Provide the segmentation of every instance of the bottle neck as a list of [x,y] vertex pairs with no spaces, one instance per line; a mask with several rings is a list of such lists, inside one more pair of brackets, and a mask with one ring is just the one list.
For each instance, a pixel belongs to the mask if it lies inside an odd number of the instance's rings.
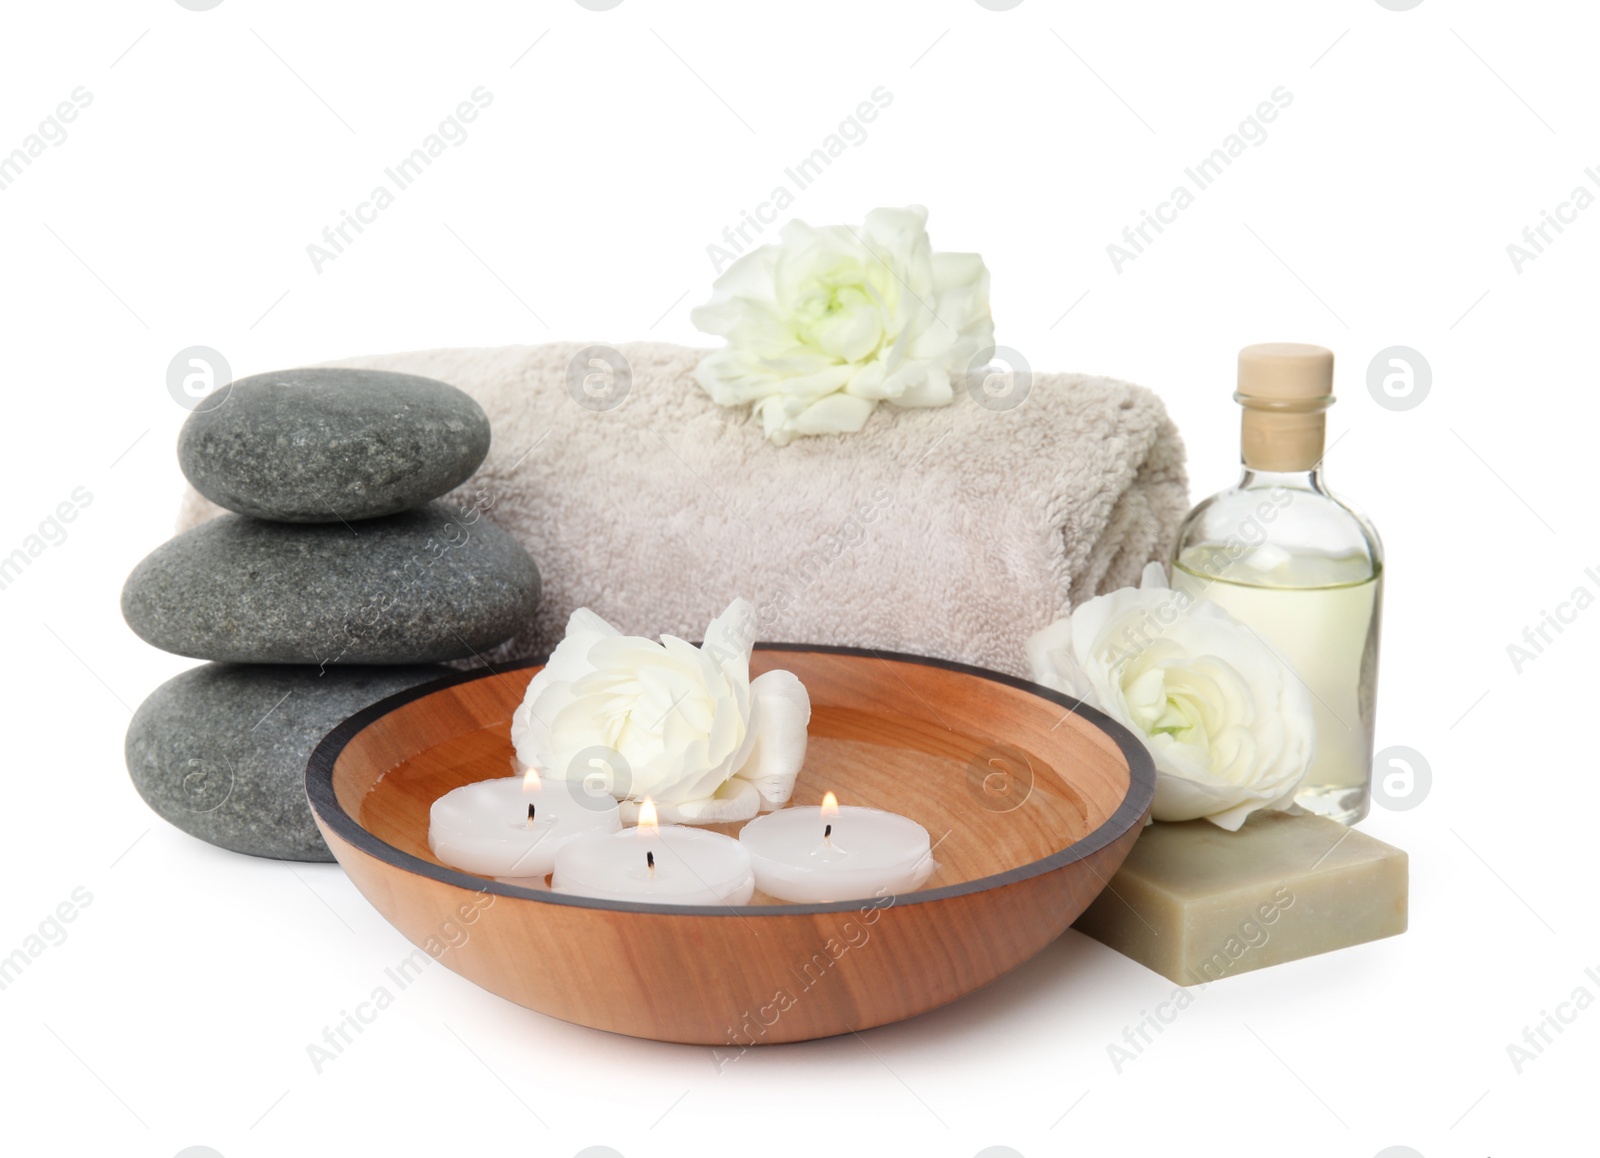
[[1328,494],[1322,476],[1322,464],[1320,461],[1308,470],[1274,471],[1254,469],[1247,465],[1243,466],[1237,490],[1270,490],[1279,489],[1315,492],[1324,495]]

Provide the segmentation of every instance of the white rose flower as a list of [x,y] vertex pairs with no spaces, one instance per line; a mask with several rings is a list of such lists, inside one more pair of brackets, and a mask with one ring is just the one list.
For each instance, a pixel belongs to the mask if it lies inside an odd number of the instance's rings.
[[814,228],[795,220],[783,227],[780,244],[761,247],[739,258],[714,283],[712,300],[690,314],[699,329],[726,338],[729,344],[700,362],[695,378],[718,404],[753,404],[771,441],[782,446],[798,435],[859,432],[879,400],[907,407],[943,406],[953,400],[952,373],[962,374],[977,353],[993,345],[988,271],[978,254],[933,254],[925,227],[926,208],[872,210],[863,227],[835,226]]
[[1236,831],[1254,810],[1288,808],[1313,758],[1315,732],[1309,691],[1286,661],[1264,641],[1218,605],[1168,588],[1162,566],[1153,562],[1144,569],[1141,588],[1125,588],[1087,601],[1066,617],[1032,636],[1025,647],[1036,681],[1096,706],[1138,735],[1152,754],[1159,775],[1152,813],[1156,820],[1177,821],[1205,818],[1227,830]]
[[532,679],[512,721],[511,734],[520,764],[550,778],[579,780],[612,765],[607,759],[591,760],[593,748],[614,751],[625,761],[628,774],[614,787],[626,822],[636,820],[638,803],[648,796],[657,806],[660,822],[706,823],[746,819],[788,801],[805,755],[810,704],[806,689],[792,673],[776,669],[750,680],[753,609],[741,598],[711,624],[700,648],[668,635],[658,641],[622,634],[587,607],[573,612],[565,635],[543,669]]

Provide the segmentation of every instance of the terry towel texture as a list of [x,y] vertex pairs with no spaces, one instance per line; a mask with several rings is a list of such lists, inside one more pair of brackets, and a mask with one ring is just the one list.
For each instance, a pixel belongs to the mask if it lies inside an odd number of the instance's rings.
[[[477,474],[449,497],[465,511],[487,506],[486,517],[517,536],[541,567],[545,596],[534,621],[512,641],[482,658],[492,662],[544,656],[559,641],[571,610],[586,605],[627,633],[698,638],[736,595],[755,605],[759,640],[857,646],[946,658],[1026,676],[1025,638],[1091,595],[1137,582],[1144,563],[1163,558],[1188,507],[1182,443],[1157,396],[1139,386],[1080,374],[1035,374],[1028,397],[1009,411],[984,408],[961,390],[948,408],[901,410],[881,405],[860,434],[801,438],[782,448],[770,444],[746,411],[714,405],[690,375],[704,351],[653,342],[621,345],[632,372],[632,390],[611,410],[589,410],[568,391],[568,364],[584,346],[573,343],[487,349],[446,349],[348,359],[336,365],[410,372],[451,383],[480,401],[492,422],[492,450]],[[220,512],[190,489],[179,516],[182,531]]]

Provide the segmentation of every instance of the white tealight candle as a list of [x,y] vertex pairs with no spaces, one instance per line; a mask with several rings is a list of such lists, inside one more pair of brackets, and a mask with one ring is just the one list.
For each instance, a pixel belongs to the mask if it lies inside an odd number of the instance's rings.
[[638,827],[620,832],[588,835],[564,844],[557,853],[551,884],[553,891],[572,895],[673,905],[746,905],[756,887],[750,857],[739,841],[717,833],[685,826],[657,827],[655,806],[646,798],[641,807]]
[[436,800],[430,810],[429,847],[442,863],[468,872],[499,878],[541,878],[552,870],[556,851],[574,837],[587,833],[615,833],[622,827],[617,803],[607,797],[587,795],[581,784],[557,780],[542,781],[532,770],[526,776],[495,779],[461,786]]
[[796,902],[830,902],[910,892],[922,886],[935,869],[928,831],[909,818],[873,808],[839,805],[830,791],[820,806],[793,806],[757,818],[744,827],[738,840],[750,854],[759,889],[775,898]]

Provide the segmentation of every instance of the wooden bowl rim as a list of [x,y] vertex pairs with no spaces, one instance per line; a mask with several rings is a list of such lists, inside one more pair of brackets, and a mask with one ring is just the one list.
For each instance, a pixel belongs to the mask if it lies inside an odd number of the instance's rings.
[[[666,905],[584,897],[528,889],[435,864],[404,852],[379,838],[343,809],[333,788],[333,772],[342,750],[373,722],[421,698],[458,685],[546,664],[547,657],[496,668],[475,668],[406,689],[357,712],[336,726],[316,747],[308,762],[304,784],[313,813],[338,837],[365,854],[407,872],[472,891],[571,907],[662,916],[795,916],[856,911],[869,897],[837,902],[772,905]],[[1157,777],[1150,752],[1128,729],[1089,704],[1033,682],[980,667],[932,657],[843,646],[790,643],[758,643],[754,650],[854,656],[937,667],[1020,689],[1060,705],[1094,725],[1117,745],[1129,767],[1129,790],[1108,819],[1080,839],[1046,857],[1003,872],[939,888],[915,891],[895,898],[895,906],[931,903],[988,891],[1060,869],[1102,850],[1143,820],[1153,801]]]

